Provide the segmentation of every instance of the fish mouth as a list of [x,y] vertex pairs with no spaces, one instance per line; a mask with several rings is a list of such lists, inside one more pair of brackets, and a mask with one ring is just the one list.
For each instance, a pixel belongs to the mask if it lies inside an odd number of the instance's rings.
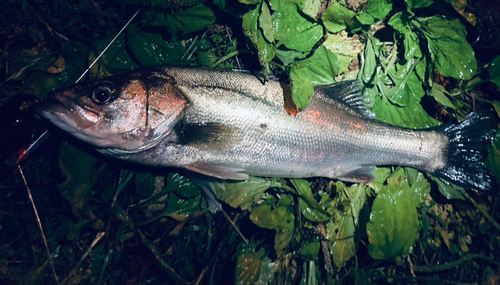
[[87,129],[93,127],[101,121],[103,117],[98,113],[86,107],[79,104],[73,100],[61,94],[51,94],[46,102],[37,103],[34,107],[34,111],[43,117],[44,117],[60,127],[69,131],[67,127],[72,127],[78,129]]

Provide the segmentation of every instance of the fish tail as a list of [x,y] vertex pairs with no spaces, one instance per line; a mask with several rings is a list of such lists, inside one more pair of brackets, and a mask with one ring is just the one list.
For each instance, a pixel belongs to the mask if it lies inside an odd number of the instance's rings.
[[433,172],[432,175],[442,178],[459,186],[479,192],[488,193],[492,190],[498,190],[498,186],[497,181],[493,173],[482,163],[486,158],[489,149],[496,132],[497,126],[496,120],[497,116],[492,109],[486,109],[470,113],[467,119],[462,121],[457,124],[449,124],[438,127],[437,130],[445,133],[449,140],[448,148],[446,152],[447,160],[446,165],[442,168]]

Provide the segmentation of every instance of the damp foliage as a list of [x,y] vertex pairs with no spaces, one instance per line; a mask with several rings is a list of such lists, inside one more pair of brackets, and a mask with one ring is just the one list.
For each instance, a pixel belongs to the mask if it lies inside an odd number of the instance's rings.
[[[281,284],[426,283],[431,284],[494,283],[500,277],[499,197],[465,193],[464,189],[411,168],[381,167],[375,170],[376,179],[363,185],[323,179],[292,179],[253,177],[241,182],[210,182],[216,197],[222,202],[225,214],[211,212],[202,193],[187,177],[173,169],[149,168],[106,159],[87,146],[57,132],[44,146],[20,163],[27,187],[15,163],[18,154],[44,127],[39,127],[28,106],[45,98],[50,91],[71,85],[102,54],[82,80],[91,80],[143,66],[171,64],[258,71],[266,81],[269,76],[286,77],[291,85],[294,110],[301,110],[309,104],[314,87],[357,78],[363,83],[377,120],[408,128],[426,128],[466,118],[469,112],[483,108],[494,109],[500,116],[500,33],[498,29],[500,2],[496,1],[368,0],[327,1],[315,0],[152,0],[86,1],[58,0],[50,1],[5,1],[0,14],[0,110],[1,143],[0,186],[0,279],[2,284]],[[496,134],[485,164],[500,178],[500,132]],[[140,8],[140,12],[116,39],[115,35]]]

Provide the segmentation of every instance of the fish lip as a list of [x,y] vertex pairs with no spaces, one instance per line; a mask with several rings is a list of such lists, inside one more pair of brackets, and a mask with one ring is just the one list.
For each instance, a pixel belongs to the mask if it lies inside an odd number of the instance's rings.
[[52,114],[52,116],[56,116],[60,119],[65,116],[70,118],[68,119],[75,122],[75,128],[86,129],[94,126],[100,122],[103,118],[99,113],[89,109],[85,106],[83,106],[71,98],[60,93],[53,94],[50,94],[47,101],[39,103],[34,107],[34,111],[43,117],[48,118],[47,114]]

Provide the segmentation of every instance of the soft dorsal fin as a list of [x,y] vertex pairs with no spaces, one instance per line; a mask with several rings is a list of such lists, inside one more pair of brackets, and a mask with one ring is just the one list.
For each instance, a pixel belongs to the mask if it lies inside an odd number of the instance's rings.
[[368,102],[368,98],[363,93],[363,87],[362,83],[358,80],[350,80],[336,83],[329,85],[315,87],[317,91],[322,91],[325,97],[338,102],[342,104],[351,109],[363,117],[366,118],[374,119],[375,115],[370,111],[371,107]]

